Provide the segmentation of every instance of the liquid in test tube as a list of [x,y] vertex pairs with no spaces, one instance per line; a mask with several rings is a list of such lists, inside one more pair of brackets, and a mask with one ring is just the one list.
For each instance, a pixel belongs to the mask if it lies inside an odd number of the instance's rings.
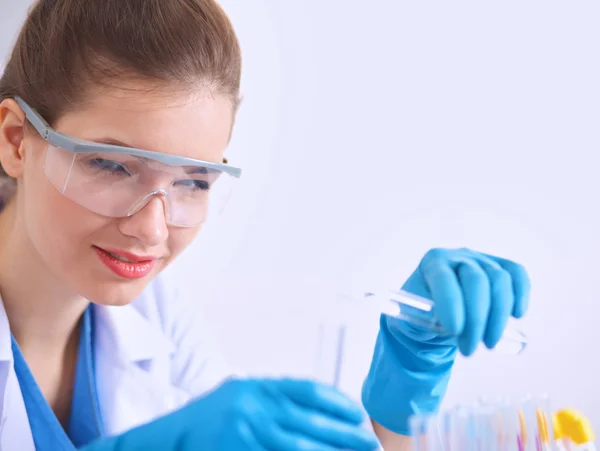
[[477,422],[477,451],[501,451],[499,441],[500,437],[499,430],[499,420],[496,409],[491,406],[482,406],[475,408],[474,414]]
[[409,423],[410,433],[412,445],[411,447],[412,451],[424,451],[425,449],[424,436],[425,432],[424,417],[420,415],[415,415],[409,418]]
[[451,451],[446,447],[446,438],[443,429],[442,418],[435,414],[418,414],[410,418],[409,423],[412,440],[412,451]]
[[541,451],[552,451],[556,449],[556,445],[555,443],[551,409],[549,396],[543,395],[536,398],[536,416],[540,442],[540,447]]
[[500,421],[500,439],[501,445],[500,449],[503,451],[523,451],[523,444],[519,412],[517,408],[507,401],[501,401],[499,409]]
[[542,451],[542,442],[541,437],[544,432],[540,430],[540,426],[538,412],[538,406],[534,397],[529,395],[521,402],[520,413],[520,419],[523,436],[524,451]]

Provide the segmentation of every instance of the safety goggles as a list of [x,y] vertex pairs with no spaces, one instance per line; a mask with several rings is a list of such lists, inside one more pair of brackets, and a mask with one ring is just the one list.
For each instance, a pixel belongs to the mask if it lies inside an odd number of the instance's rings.
[[63,195],[79,205],[95,213],[109,217],[126,217],[135,214],[157,196],[163,201],[167,224],[178,227],[196,227],[204,223],[210,215],[222,211],[231,191],[233,182],[241,177],[241,169],[222,163],[209,162],[173,155],[121,146],[84,141],[58,132],[51,128],[43,118],[20,97],[14,98],[23,110],[27,119],[48,144],[45,155],[44,172],[48,179]]

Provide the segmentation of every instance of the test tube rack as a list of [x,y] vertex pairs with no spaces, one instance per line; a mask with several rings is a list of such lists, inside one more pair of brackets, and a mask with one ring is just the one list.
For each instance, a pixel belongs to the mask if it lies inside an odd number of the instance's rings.
[[460,406],[435,414],[418,414],[413,416],[410,421],[413,451],[596,451],[594,433],[588,419],[581,413],[574,409],[564,409],[554,412],[550,411],[550,403],[547,396],[529,396],[516,403],[501,399],[491,402],[483,398],[469,406]]

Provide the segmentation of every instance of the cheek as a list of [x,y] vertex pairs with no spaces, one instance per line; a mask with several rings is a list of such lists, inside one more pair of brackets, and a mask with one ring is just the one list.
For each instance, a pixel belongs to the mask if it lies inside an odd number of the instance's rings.
[[201,228],[172,228],[169,232],[169,244],[170,256],[169,263],[182,253],[194,240],[197,236]]
[[44,173],[41,159],[31,162],[36,164],[27,165],[23,180],[22,193],[22,210],[24,214],[24,221],[30,240],[40,255],[42,259],[56,267],[64,269],[69,266],[76,265],[76,260],[82,257],[85,251],[89,252],[89,244],[86,239],[96,230],[104,226],[105,219],[94,214],[72,202],[61,194],[49,181]]

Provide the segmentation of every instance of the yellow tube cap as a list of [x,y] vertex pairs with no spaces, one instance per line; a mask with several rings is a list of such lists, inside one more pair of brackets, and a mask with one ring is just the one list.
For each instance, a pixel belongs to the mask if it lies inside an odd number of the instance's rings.
[[563,426],[559,423],[559,419],[557,414],[556,414],[552,416],[552,420],[554,435],[555,440],[561,440],[567,437],[566,436],[566,435],[561,426]]
[[564,409],[559,411],[555,414],[553,423],[555,426],[555,431],[559,431],[562,436],[561,438],[566,436],[574,443],[578,445],[594,442],[595,440],[595,435],[588,418],[584,416],[579,412],[573,409]]

